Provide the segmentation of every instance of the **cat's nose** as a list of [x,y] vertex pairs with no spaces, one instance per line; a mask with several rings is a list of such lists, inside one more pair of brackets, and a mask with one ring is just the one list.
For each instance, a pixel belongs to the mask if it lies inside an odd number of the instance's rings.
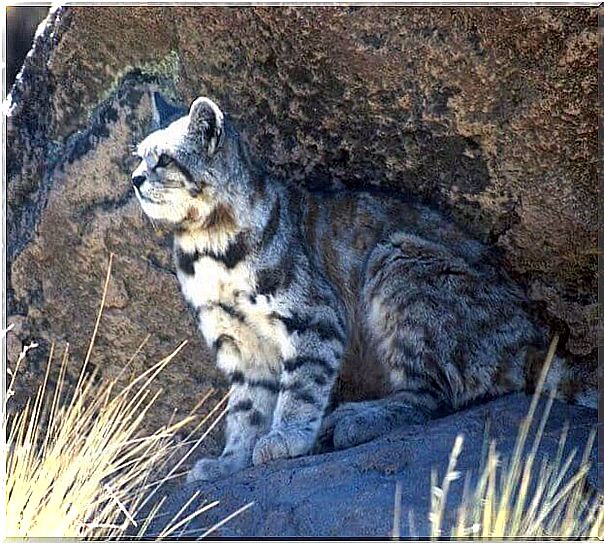
[[133,185],[137,188],[140,188],[146,179],[146,176],[142,175],[137,175],[132,177],[132,181]]

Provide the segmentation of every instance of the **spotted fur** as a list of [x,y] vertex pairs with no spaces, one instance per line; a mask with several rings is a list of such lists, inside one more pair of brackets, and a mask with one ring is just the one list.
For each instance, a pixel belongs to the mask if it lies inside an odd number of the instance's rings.
[[[250,159],[248,151],[217,105],[207,98],[197,98],[187,115],[148,136],[137,148],[142,161],[132,176],[136,194],[146,215],[174,226],[174,260],[183,295],[195,312],[201,334],[216,355],[217,364],[230,381],[225,450],[219,458],[199,460],[189,479],[216,479],[250,465],[310,453],[320,435],[339,447],[347,447],[385,433],[395,425],[418,422],[483,398],[529,387],[535,368],[528,361],[543,357],[546,333],[527,315],[525,294],[500,269],[491,251],[436,211],[413,202],[368,192],[309,192],[286,181],[270,177]],[[344,404],[325,417],[338,377],[352,378],[354,389],[369,386],[365,401]],[[581,386],[571,389],[579,401],[585,394]],[[557,364],[558,379],[563,377],[563,365]]]

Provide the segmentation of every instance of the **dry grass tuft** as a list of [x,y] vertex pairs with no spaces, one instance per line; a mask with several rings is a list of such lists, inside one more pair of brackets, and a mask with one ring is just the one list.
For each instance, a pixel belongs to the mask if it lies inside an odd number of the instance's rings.
[[[44,384],[40,387],[34,401],[27,402],[26,408],[7,418],[8,441],[6,506],[7,512],[7,534],[13,537],[109,537],[124,533],[126,529],[139,527],[136,514],[144,497],[149,475],[161,465],[170,449],[171,438],[177,430],[192,420],[187,418],[145,437],[137,435],[145,416],[159,393],[152,394],[149,388],[155,377],[182,348],[184,344],[118,393],[114,393],[115,381],[96,386],[92,376],[81,378],[69,402],[62,394],[67,354],[63,358],[59,379],[51,399],[46,397]],[[40,424],[43,418],[47,420],[47,425]]]
[[[593,431],[585,447],[579,469],[574,475],[569,471],[577,451],[564,454],[568,427],[564,430],[554,459],[543,458],[537,467],[537,453],[554,398],[550,395],[529,450],[527,442],[546,375],[554,355],[557,343],[557,336],[550,347],[541,377],[527,415],[521,424],[512,456],[507,462],[503,462],[496,450],[495,441],[489,442],[478,479],[471,492],[470,477],[466,476],[461,504],[456,513],[456,522],[450,536],[457,538],[579,538],[600,539],[604,538],[604,502],[601,496],[587,490],[586,479],[589,467],[589,459],[595,436]],[[447,493],[451,483],[462,476],[455,468],[464,442],[459,435],[454,445],[443,481],[439,487],[436,483],[436,475],[432,474],[431,537],[437,539],[442,536],[442,526],[446,508]]]
[[[216,416],[225,403],[222,399],[207,416],[201,419],[195,413],[211,392],[206,395],[191,414],[178,422],[172,422],[149,435],[141,435],[141,427],[147,413],[160,393],[150,390],[155,378],[174,358],[184,346],[185,341],[169,355],[117,392],[118,377],[112,381],[96,384],[94,375],[86,372],[104,306],[111,269],[110,259],[101,304],[89,349],[73,393],[69,395],[65,392],[65,375],[68,353],[64,353],[56,385],[52,394],[47,393],[48,378],[53,358],[52,348],[43,384],[23,409],[9,416],[8,405],[19,368],[33,344],[24,349],[13,370],[8,372],[11,378],[3,414],[3,429],[7,434],[6,535],[10,537],[40,537],[115,538],[126,535],[143,536],[161,508],[162,501],[151,502],[165,482],[181,474],[176,471],[224,415],[224,410]],[[195,502],[195,512],[182,520],[177,514],[156,537],[179,535],[179,530],[186,529],[188,522],[218,503],[203,504],[198,492],[192,496],[191,503]],[[192,441],[191,437],[211,420],[208,428],[195,445],[177,463],[175,458],[181,447]],[[172,438],[176,432],[194,421],[198,422],[183,443],[175,444]],[[148,337],[141,345],[135,355],[141,350]]]

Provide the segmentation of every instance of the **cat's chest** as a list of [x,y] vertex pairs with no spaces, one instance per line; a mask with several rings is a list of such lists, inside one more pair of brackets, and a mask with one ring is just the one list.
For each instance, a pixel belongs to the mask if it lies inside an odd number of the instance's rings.
[[201,258],[185,270],[179,268],[177,272],[183,294],[188,303],[193,307],[198,317],[199,328],[208,346],[214,347],[224,341],[225,336],[236,344],[242,358],[251,362],[256,359],[277,361],[287,350],[289,343],[285,328],[274,316],[275,304],[265,296],[256,296],[254,292],[255,288],[254,270],[250,264],[242,263],[231,268],[210,258]]
[[186,300],[194,309],[199,310],[214,304],[224,304],[235,305],[242,294],[252,292],[254,280],[253,273],[249,266],[243,264],[230,268],[219,262],[209,257],[201,257],[194,260],[185,269],[181,266],[177,267],[177,274],[183,295]]

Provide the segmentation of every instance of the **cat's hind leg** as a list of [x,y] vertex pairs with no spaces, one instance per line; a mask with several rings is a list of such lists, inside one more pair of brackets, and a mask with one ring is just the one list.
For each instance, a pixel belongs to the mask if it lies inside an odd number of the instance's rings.
[[376,247],[368,259],[362,297],[367,335],[371,339],[375,354],[388,376],[389,396],[378,401],[344,405],[333,413],[324,425],[325,431],[333,431],[333,441],[336,448],[348,447],[374,438],[404,424],[413,424],[460,407],[477,398],[521,389],[523,376],[522,363],[526,347],[536,341],[536,330],[522,310],[520,293],[483,261],[479,248],[468,246],[462,251],[409,234],[398,233]]
[[334,448],[343,449],[364,443],[386,434],[401,426],[423,423],[431,417],[430,411],[416,404],[412,395],[408,392],[401,392],[379,400],[347,403],[340,405],[324,419],[321,431],[321,440],[324,444],[332,440]]

